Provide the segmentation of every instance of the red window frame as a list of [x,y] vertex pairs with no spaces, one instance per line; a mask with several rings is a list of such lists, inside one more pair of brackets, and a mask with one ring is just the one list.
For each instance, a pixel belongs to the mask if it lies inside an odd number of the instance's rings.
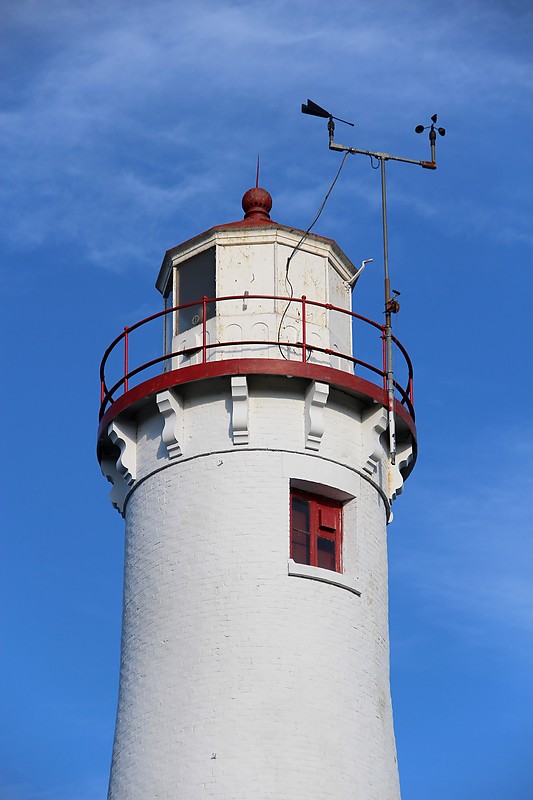
[[340,573],[342,569],[342,503],[331,499],[291,488],[290,499],[290,556],[295,562],[328,569]]

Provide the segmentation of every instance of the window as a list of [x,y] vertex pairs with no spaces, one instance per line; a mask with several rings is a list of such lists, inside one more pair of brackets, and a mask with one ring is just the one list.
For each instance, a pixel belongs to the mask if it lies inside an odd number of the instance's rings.
[[[195,301],[201,301],[204,296],[211,298],[215,296],[215,267],[216,263],[215,248],[213,247],[179,264],[177,271],[177,305],[182,305],[190,303],[195,303],[178,312],[177,333],[181,333],[203,322],[203,307],[201,302],[196,305]],[[215,313],[215,302],[207,303],[206,312],[206,319],[213,317]]]
[[336,501],[297,490],[291,490],[291,526],[290,555],[294,562],[341,572],[342,516],[342,504]]

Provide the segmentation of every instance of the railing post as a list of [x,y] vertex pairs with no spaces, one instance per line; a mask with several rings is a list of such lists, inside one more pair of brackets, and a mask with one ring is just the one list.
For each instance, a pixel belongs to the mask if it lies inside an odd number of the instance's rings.
[[206,326],[207,302],[207,297],[204,295],[202,299],[202,360],[205,364],[207,359],[206,334]]
[[129,329],[126,325],[124,328],[124,393],[128,391],[128,387],[129,357]]
[[307,355],[306,348],[307,350],[306,331],[306,297],[304,294],[301,299],[302,317],[302,361],[305,363],[307,360]]

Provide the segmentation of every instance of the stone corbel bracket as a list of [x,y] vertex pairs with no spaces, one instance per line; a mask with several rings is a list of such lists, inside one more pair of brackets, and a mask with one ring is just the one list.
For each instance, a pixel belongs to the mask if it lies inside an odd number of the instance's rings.
[[323,410],[327,402],[329,394],[329,385],[324,383],[313,381],[308,388],[305,395],[305,448],[311,450],[318,451],[320,447],[321,442],[325,429],[325,420]]
[[113,507],[118,510],[121,515],[123,515],[125,501],[129,486],[124,480],[122,475],[118,471],[116,467],[116,461],[113,459],[102,459],[100,466],[103,474],[112,485],[109,497]]
[[110,499],[113,506],[123,515],[125,502],[130,486],[134,483],[136,476],[136,429],[133,425],[115,420],[109,425],[108,432],[109,439],[120,448],[120,454],[118,459],[102,459],[101,468],[104,475],[112,485],[112,489],[110,493]]
[[234,445],[245,445],[249,443],[249,430],[248,426],[249,410],[249,396],[247,380],[246,376],[233,376],[231,380],[232,412],[232,433]]
[[386,410],[382,405],[374,407],[364,415],[362,421],[362,456],[361,461],[362,469],[372,476],[374,475],[384,455],[384,448],[381,440],[381,436],[387,428],[388,419]]
[[156,403],[164,421],[162,433],[162,440],[166,447],[170,459],[178,458],[182,455],[181,442],[183,438],[183,406],[181,398],[173,391],[169,389],[156,395]]
[[391,503],[403,490],[404,479],[401,470],[408,466],[413,457],[413,445],[407,442],[402,445],[398,446],[396,454],[395,465],[389,464],[389,478],[388,482],[389,492]]
[[128,486],[134,482],[136,477],[136,429],[134,425],[121,421],[115,420],[109,424],[108,435],[113,444],[117,445],[120,450],[120,454],[116,462],[116,469]]

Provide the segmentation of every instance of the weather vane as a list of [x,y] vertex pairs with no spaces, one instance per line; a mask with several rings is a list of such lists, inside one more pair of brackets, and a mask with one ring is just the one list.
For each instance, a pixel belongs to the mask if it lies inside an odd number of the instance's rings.
[[354,127],[354,123],[348,122],[333,115],[320,106],[308,99],[307,103],[301,106],[302,113],[328,119],[329,149],[350,154],[361,154],[379,160],[381,169],[382,219],[383,233],[385,314],[385,330],[384,328],[386,363],[386,380],[388,400],[388,414],[389,444],[391,463],[395,465],[396,455],[396,440],[394,406],[394,382],[392,348],[392,314],[398,312],[400,307],[396,297],[400,294],[394,290],[391,295],[389,272],[385,165],[386,161],[398,161],[418,165],[426,169],[435,170],[437,166],[436,161],[436,146],[437,132],[443,137],[447,131],[441,127],[436,128],[437,114],[431,116],[431,125],[416,125],[415,133],[421,133],[425,130],[429,130],[429,137],[431,156],[431,161],[410,159],[381,152],[377,152],[350,147],[334,142],[335,126],[335,120]]

